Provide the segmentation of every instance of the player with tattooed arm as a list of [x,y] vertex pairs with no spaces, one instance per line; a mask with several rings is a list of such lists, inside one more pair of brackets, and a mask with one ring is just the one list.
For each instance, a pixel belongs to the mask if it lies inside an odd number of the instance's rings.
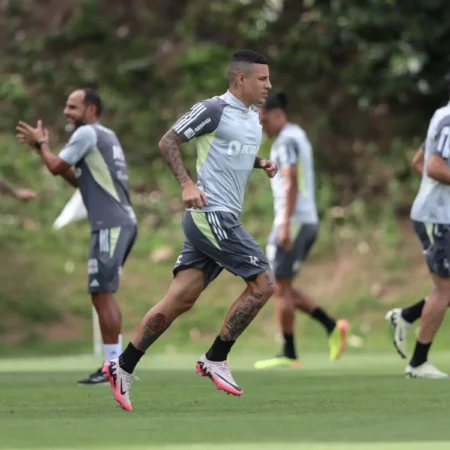
[[[164,333],[177,317],[191,308],[208,285],[225,269],[244,280],[246,288],[231,307],[219,333],[209,350],[197,360],[196,372],[210,378],[218,389],[237,396],[244,392],[233,379],[227,361],[228,354],[236,341],[272,295],[274,290],[274,278],[263,251],[239,221],[248,180],[254,168],[264,170],[271,179],[278,170],[274,163],[256,156],[262,139],[262,130],[256,105],[263,104],[271,87],[267,59],[260,54],[247,50],[240,50],[233,55],[228,66],[229,90],[224,94],[197,103],[172,126],[159,143],[162,155],[181,187],[183,200],[186,207],[183,222],[185,240],[173,271],[174,278],[164,298],[145,315],[133,340],[118,359],[106,362],[103,369],[110,381],[115,398],[123,409],[132,411],[129,394],[135,368],[141,358],[151,345]],[[197,150],[197,184],[192,181],[183,164],[179,146],[194,138]]]

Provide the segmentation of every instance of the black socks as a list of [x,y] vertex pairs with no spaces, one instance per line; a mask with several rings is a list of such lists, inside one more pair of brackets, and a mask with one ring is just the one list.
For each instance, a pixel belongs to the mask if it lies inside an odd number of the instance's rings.
[[120,355],[119,360],[119,364],[120,368],[127,372],[131,374],[134,370],[139,361],[144,354],[145,353],[138,349],[130,342],[124,352]]
[[420,318],[421,316],[422,311],[425,304],[425,299],[422,299],[417,303],[409,307],[405,308],[402,309],[401,314],[402,318],[407,322],[411,324]]
[[410,365],[414,368],[419,366],[426,362],[427,362],[428,354],[430,348],[432,344],[432,342],[425,344],[421,343],[418,341],[416,341],[416,345],[414,351],[413,356],[410,362]]
[[334,330],[336,326],[336,321],[327,315],[327,313],[320,307],[318,307],[309,315],[321,323],[326,329],[328,334],[331,334]]
[[224,361],[227,359],[228,354],[236,341],[223,341],[218,335],[213,344],[206,354],[206,358],[211,361],[217,362]]

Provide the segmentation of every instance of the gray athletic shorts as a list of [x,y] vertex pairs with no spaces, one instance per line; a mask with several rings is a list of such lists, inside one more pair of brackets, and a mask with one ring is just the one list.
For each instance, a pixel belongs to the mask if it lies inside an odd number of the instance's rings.
[[91,233],[88,267],[88,289],[90,294],[105,292],[117,292],[119,285],[119,281],[122,268],[134,244],[137,234],[137,227],[133,224],[128,226],[116,227],[97,230]]
[[[291,226],[291,231],[294,235],[293,247],[289,252],[279,246],[278,237],[279,227],[274,225],[268,240],[266,253],[273,271],[276,278],[291,279],[295,277],[299,270],[301,265],[306,259],[315,240],[318,232],[318,224],[293,224]],[[298,231],[294,228],[298,227]]]
[[220,273],[224,269],[247,280],[255,278],[258,274],[268,271],[270,267],[262,249],[256,241],[246,230],[243,226],[230,212],[201,212],[185,211],[183,219],[183,226],[185,237],[182,249],[173,270],[174,276],[180,271],[191,268],[203,269],[205,276],[205,287],[215,279]]
[[423,247],[426,260],[430,272],[442,278],[450,278],[450,224],[427,224],[420,222],[413,221],[413,227]]

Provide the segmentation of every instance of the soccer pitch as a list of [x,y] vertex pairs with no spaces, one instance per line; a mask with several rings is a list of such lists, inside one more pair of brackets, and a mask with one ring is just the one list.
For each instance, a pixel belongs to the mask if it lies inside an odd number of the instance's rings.
[[[232,356],[231,365],[234,377],[245,391],[240,399],[218,392],[210,381],[195,374],[196,355],[147,356],[138,370],[139,379],[133,386],[131,396],[135,412],[129,413],[121,410],[114,400],[109,387],[78,387],[75,383],[98,365],[91,357],[84,357],[0,360],[0,378],[2,397],[0,408],[0,449],[165,449],[268,450],[277,449],[386,450],[450,449],[450,428],[448,424],[450,380],[409,380],[401,376],[405,365],[394,353],[349,354],[337,363],[328,363],[326,354],[303,354],[301,369],[278,369],[270,371],[254,371],[251,366],[256,357]],[[450,370],[450,353],[433,353],[432,361],[443,370]]]

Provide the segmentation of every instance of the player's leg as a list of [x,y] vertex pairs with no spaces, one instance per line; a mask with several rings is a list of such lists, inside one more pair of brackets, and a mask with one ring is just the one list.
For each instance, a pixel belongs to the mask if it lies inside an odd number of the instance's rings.
[[297,354],[295,348],[295,341],[294,337],[295,327],[295,309],[292,288],[292,278],[276,278],[275,291],[273,297],[277,321],[283,337],[283,347],[280,356],[283,358],[287,358],[291,364],[297,360]]
[[243,392],[234,380],[229,369],[227,362],[228,354],[238,338],[251,323],[268,300],[273,295],[275,283],[273,275],[269,269],[255,277],[252,276],[246,279],[247,287],[230,308],[220,331],[209,351],[201,357],[197,363],[197,372],[208,377],[212,380],[219,390],[222,390],[229,394],[240,396]]
[[422,312],[421,323],[413,354],[409,364],[405,372],[408,377],[419,378],[447,378],[448,375],[438,370],[428,362],[428,353],[439,328],[445,316],[446,310],[448,308],[450,296],[450,279],[440,279],[436,276],[433,277],[436,287],[431,295],[428,297]]
[[208,352],[199,359],[196,369],[198,373],[209,377],[216,385],[220,389],[235,395],[241,395],[242,391],[232,378],[226,359],[228,354],[236,340],[251,322],[273,293],[274,287],[274,280],[264,253],[258,244],[231,213],[219,212],[193,212],[186,215],[184,224],[186,235],[196,248],[222,267],[245,280],[248,286],[242,295],[238,298],[230,309],[220,332]]
[[281,352],[272,358],[258,361],[254,364],[256,369],[264,369],[283,366],[295,367],[299,367],[295,345],[295,308],[292,289],[292,278],[276,278],[275,289],[273,297],[274,301],[275,313],[278,326],[282,334],[283,342]]
[[[94,231],[91,236],[88,269],[88,287],[92,302],[97,313],[104,347],[104,353],[105,361],[116,358],[121,354],[121,332],[122,318],[119,306],[115,299],[114,294],[118,289],[121,270],[134,242],[136,235],[136,226],[118,227]],[[109,383],[100,368],[86,379],[77,382],[81,385],[95,385]]]
[[[420,301],[405,308],[394,308],[388,311],[385,318],[389,323],[392,329],[393,341],[395,348],[402,358],[406,358],[407,354],[407,337],[412,324],[421,317],[424,306],[427,299],[421,299]],[[431,244],[431,239],[425,223],[413,221],[413,228],[422,246],[425,255]]]
[[349,324],[347,320],[343,319],[336,319],[327,313],[327,311],[318,305],[313,298],[303,291],[292,287],[292,296],[294,300],[295,307],[305,313],[318,322],[323,326],[327,334],[330,351],[330,360],[335,361],[342,355],[345,350],[346,344],[346,338]]
[[148,349],[168,328],[177,317],[191,308],[207,285],[218,276],[221,270],[219,266],[195,249],[187,238],[173,270],[174,278],[166,294],[162,300],[149,310],[139,325],[134,339],[128,345],[118,359],[106,362],[102,369],[108,378],[114,393],[115,398],[123,409],[132,410],[129,393],[134,377],[133,373],[139,361]]
[[118,359],[107,361],[103,367],[103,371],[109,379],[115,398],[123,409],[130,411],[132,410],[129,394],[134,377],[133,373],[138,363],[148,349],[169,327],[176,318],[191,308],[205,287],[205,275],[201,269],[192,268],[177,272],[164,298],[149,310],[141,321],[134,338],[128,345]]
[[428,378],[447,378],[448,375],[438,370],[428,362],[428,353],[437,332],[445,316],[445,314],[450,302],[450,269],[448,263],[450,256],[450,226],[437,224],[433,226],[432,232],[433,242],[426,252],[427,261],[430,269],[434,287],[433,291],[426,301],[422,311],[421,323],[413,355],[405,372],[408,377]]

